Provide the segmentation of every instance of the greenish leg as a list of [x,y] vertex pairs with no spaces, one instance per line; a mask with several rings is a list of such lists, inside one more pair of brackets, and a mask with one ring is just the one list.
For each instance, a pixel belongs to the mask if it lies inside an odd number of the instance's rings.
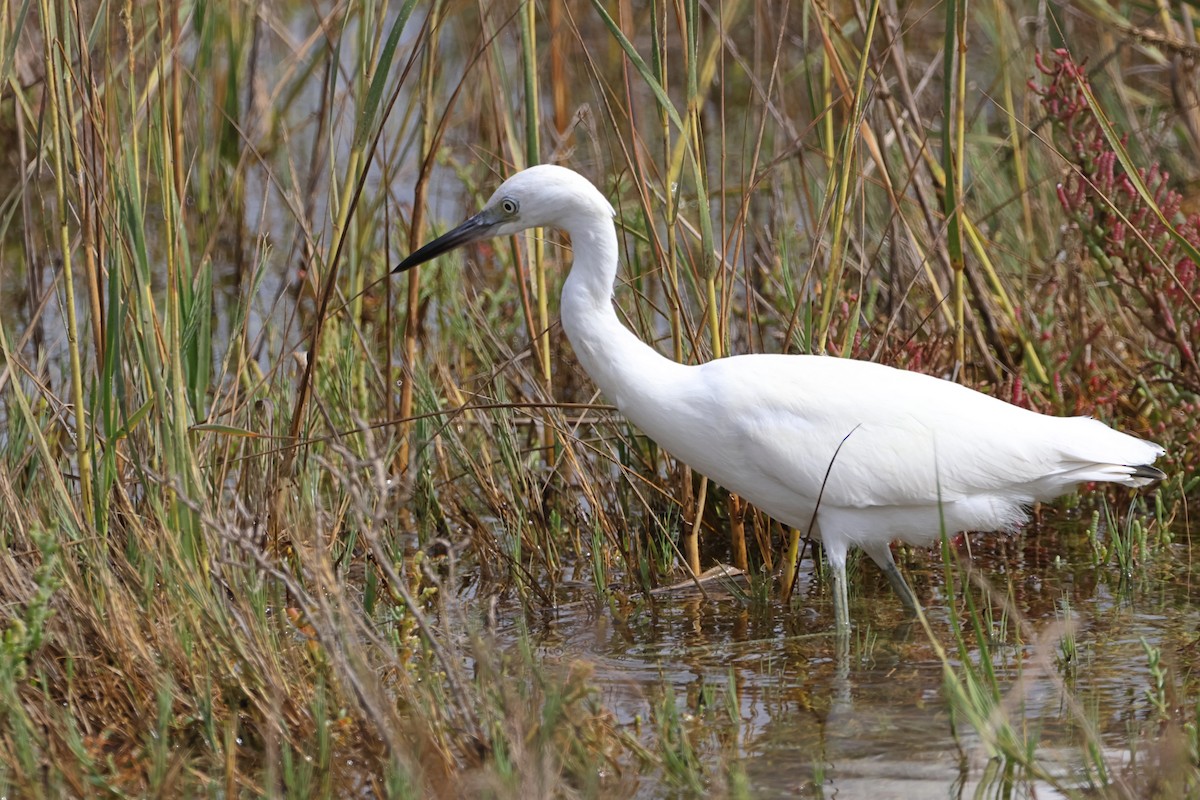
[[835,623],[835,631],[838,637],[848,637],[850,630],[850,624],[845,552],[835,553],[825,550],[831,570],[833,583],[833,596]]
[[915,594],[907,584],[895,563],[888,543],[873,543],[868,546],[864,545],[863,549],[884,573],[894,591],[910,615],[917,616],[918,602]]

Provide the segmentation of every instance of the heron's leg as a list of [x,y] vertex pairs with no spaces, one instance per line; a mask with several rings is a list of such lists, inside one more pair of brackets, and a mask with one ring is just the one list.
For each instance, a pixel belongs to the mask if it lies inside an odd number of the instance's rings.
[[863,549],[884,573],[893,589],[910,615],[917,616],[918,603],[915,594],[907,584],[895,563],[888,542],[873,542],[862,545]]
[[850,622],[848,598],[848,582],[845,563],[843,562],[834,566],[834,582],[835,628],[838,636],[847,636],[850,631]]
[[832,546],[826,542],[825,551],[832,574],[833,588],[833,597],[835,624],[835,631],[838,637],[847,637],[850,631],[850,625],[846,568],[846,551],[845,547]]

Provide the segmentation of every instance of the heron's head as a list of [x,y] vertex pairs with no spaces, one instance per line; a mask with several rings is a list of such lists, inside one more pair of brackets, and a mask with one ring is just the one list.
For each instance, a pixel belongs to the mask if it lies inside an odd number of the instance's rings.
[[519,172],[502,183],[481,211],[453,229],[415,251],[393,269],[393,273],[402,272],[458,247],[483,239],[514,234],[533,227],[551,227],[574,230],[578,223],[602,220],[608,225],[614,215],[613,208],[589,180],[569,169],[553,165],[538,165]]

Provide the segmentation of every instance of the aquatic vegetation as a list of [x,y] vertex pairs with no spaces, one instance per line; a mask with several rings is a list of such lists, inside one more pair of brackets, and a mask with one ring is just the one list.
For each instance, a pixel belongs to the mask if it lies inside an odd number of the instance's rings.
[[[0,585],[0,793],[9,796],[411,797],[826,796],[889,776],[944,794],[956,783],[1020,795],[1045,786],[1137,796],[1195,796],[1200,758],[1194,598],[1197,403],[1195,388],[1196,147],[1186,121],[1196,53],[1174,5],[1130,25],[1104,4],[921,4],[497,2],[179,3],[0,2]],[[1140,509],[1121,494],[1084,493],[1011,536],[951,539],[947,556],[904,547],[896,557],[926,609],[929,634],[912,633],[875,570],[848,565],[856,631],[847,654],[832,646],[828,585],[811,544],[678,464],[597,397],[552,314],[569,243],[553,235],[481,244],[432,270],[387,280],[390,267],[532,161],[561,162],[589,176],[617,208],[622,266],[615,294],[621,319],[665,355],[693,364],[727,352],[820,352],[870,359],[954,379],[1041,412],[1086,413],[1169,445],[1168,478]],[[749,576],[691,583],[683,563],[744,565]],[[1050,35],[1080,61],[1057,55],[1033,55]]]
[[[1120,134],[1098,106],[1083,64],[1077,63],[1066,49],[1059,49],[1048,55],[1034,55],[1042,77],[1029,82],[1051,122],[1068,167],[1056,191],[1061,206],[1077,233],[1082,256],[1097,264],[1124,310],[1135,314],[1141,326],[1135,331],[1119,330],[1115,333],[1130,345],[1127,356],[1140,359],[1152,405],[1148,411],[1153,435],[1166,438],[1174,459],[1189,474],[1200,472],[1200,359],[1200,250],[1200,211],[1184,211],[1184,195],[1173,187],[1171,175],[1156,162],[1138,167],[1127,147],[1129,137]],[[1117,384],[1106,374],[1094,370],[1080,398],[1088,403],[1082,410],[1112,412],[1122,398]],[[1090,334],[1089,339],[1105,338],[1102,320]]]

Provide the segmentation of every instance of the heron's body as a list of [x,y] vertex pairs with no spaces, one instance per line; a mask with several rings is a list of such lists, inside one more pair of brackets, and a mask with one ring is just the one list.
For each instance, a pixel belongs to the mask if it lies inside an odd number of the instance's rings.
[[404,260],[398,272],[468,240],[540,226],[564,228],[571,236],[575,260],[562,294],[562,323],[582,365],[608,399],[643,432],[690,467],[743,497],[782,523],[819,535],[834,571],[839,628],[846,624],[845,561],[849,547],[860,546],[882,567],[905,602],[913,601],[892,560],[888,544],[895,539],[925,545],[946,531],[1008,529],[1024,520],[1028,505],[1055,497],[1083,482],[1106,480],[1138,487],[1162,476],[1150,464],[1164,451],[1159,446],[1119,432],[1094,419],[1052,417],[1023,409],[948,381],[868,362],[822,356],[741,354],[690,367],[665,358],[621,324],[611,303],[619,250],[610,205],[588,180],[565,168],[540,165],[506,180],[479,215]]

